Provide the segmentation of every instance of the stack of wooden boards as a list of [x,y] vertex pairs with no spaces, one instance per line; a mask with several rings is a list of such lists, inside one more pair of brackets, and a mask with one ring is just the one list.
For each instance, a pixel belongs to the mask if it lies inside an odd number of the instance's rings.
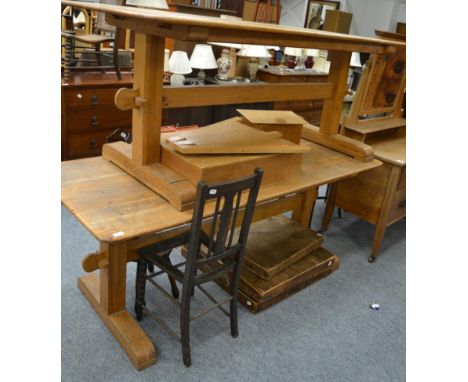
[[[240,276],[238,301],[254,313],[260,311],[307,287],[316,281],[327,276],[339,267],[339,258],[322,247],[323,238],[315,232],[284,216],[281,215],[257,222],[251,226],[242,268]],[[229,286],[229,278],[221,278],[216,281],[222,287],[227,290]],[[206,272],[212,269],[208,262],[201,270]]]

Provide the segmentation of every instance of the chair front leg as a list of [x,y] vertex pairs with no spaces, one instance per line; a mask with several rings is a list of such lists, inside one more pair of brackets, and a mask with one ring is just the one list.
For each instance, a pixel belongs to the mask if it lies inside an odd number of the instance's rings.
[[137,263],[136,282],[135,289],[136,293],[135,302],[135,311],[137,320],[142,321],[143,309],[146,303],[145,300],[146,274],[148,265],[147,261],[143,259],[139,259]]
[[181,309],[180,324],[180,328],[182,348],[183,359],[184,365],[188,367],[191,366],[190,336],[190,305],[192,285],[184,285],[182,292]]
[[230,292],[231,296],[230,307],[230,320],[231,336],[235,338],[238,337],[238,287],[240,275],[240,262],[237,262],[235,269],[233,270],[233,274],[231,280],[231,288]]
[[115,36],[113,50],[113,59],[114,69],[115,69],[118,80],[122,79],[120,68],[119,59],[119,43],[120,29],[116,27]]
[[[176,279],[172,276],[168,274],[168,276],[167,274],[171,286],[171,290],[172,294],[175,299],[179,298],[179,291],[176,283]],[[170,250],[167,252],[168,253],[163,255],[170,264],[171,263],[170,256],[171,250]]]
[[96,58],[98,63],[98,66],[101,67],[101,73],[105,73],[105,69],[103,68],[102,55],[100,43],[99,43],[95,45]]

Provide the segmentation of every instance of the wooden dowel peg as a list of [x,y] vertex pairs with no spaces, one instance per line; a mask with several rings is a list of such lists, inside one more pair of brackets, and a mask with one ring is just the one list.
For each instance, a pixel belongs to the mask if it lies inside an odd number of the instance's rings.
[[116,105],[118,109],[123,110],[138,109],[146,104],[146,100],[139,96],[140,92],[138,88],[134,89],[124,88],[120,88],[116,93],[114,99]]
[[85,272],[92,272],[96,270],[101,267],[100,263],[104,256],[104,252],[100,251],[99,251],[92,253],[85,256],[82,261],[82,267]]

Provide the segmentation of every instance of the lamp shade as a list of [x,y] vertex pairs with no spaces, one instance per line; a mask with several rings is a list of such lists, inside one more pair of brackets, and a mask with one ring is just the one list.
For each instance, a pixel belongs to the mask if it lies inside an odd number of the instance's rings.
[[304,52],[305,56],[310,57],[317,57],[319,54],[319,50],[317,49],[304,49]]
[[351,58],[350,62],[350,66],[355,67],[362,67],[362,65],[360,59],[360,54],[356,52],[353,52]]
[[171,56],[169,60],[169,68],[171,73],[178,74],[188,74],[192,72],[192,69],[186,52],[182,51],[174,51]]
[[196,44],[190,59],[190,65],[192,68],[203,69],[213,69],[217,68],[216,60],[211,45],[203,44]]
[[303,49],[299,48],[286,47],[284,51],[284,54],[290,56],[294,56],[299,57],[297,56],[302,56],[302,50]]
[[265,46],[255,45],[243,45],[242,49],[238,52],[238,56],[248,57],[265,58],[271,58],[271,55]]

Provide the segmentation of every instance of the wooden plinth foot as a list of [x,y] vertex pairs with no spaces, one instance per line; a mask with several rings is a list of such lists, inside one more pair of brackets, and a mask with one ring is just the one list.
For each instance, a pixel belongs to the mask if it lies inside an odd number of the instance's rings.
[[99,316],[126,352],[134,367],[138,370],[144,369],[156,363],[157,360],[154,346],[148,337],[131,315],[125,310],[112,314],[107,314],[100,302],[100,282],[98,273],[92,273],[78,278],[78,287],[91,304]]
[[363,162],[371,162],[374,158],[374,151],[372,147],[366,144],[342,135],[336,134],[329,135],[321,133],[320,132],[318,127],[313,125],[307,124],[302,128],[302,137],[305,139],[351,156]]
[[142,166],[133,161],[131,155],[131,145],[121,142],[117,142],[104,145],[102,154],[103,158],[110,161],[166,199],[176,208],[182,211],[192,208],[195,197],[196,187],[181,175],[160,163],[156,163]]

